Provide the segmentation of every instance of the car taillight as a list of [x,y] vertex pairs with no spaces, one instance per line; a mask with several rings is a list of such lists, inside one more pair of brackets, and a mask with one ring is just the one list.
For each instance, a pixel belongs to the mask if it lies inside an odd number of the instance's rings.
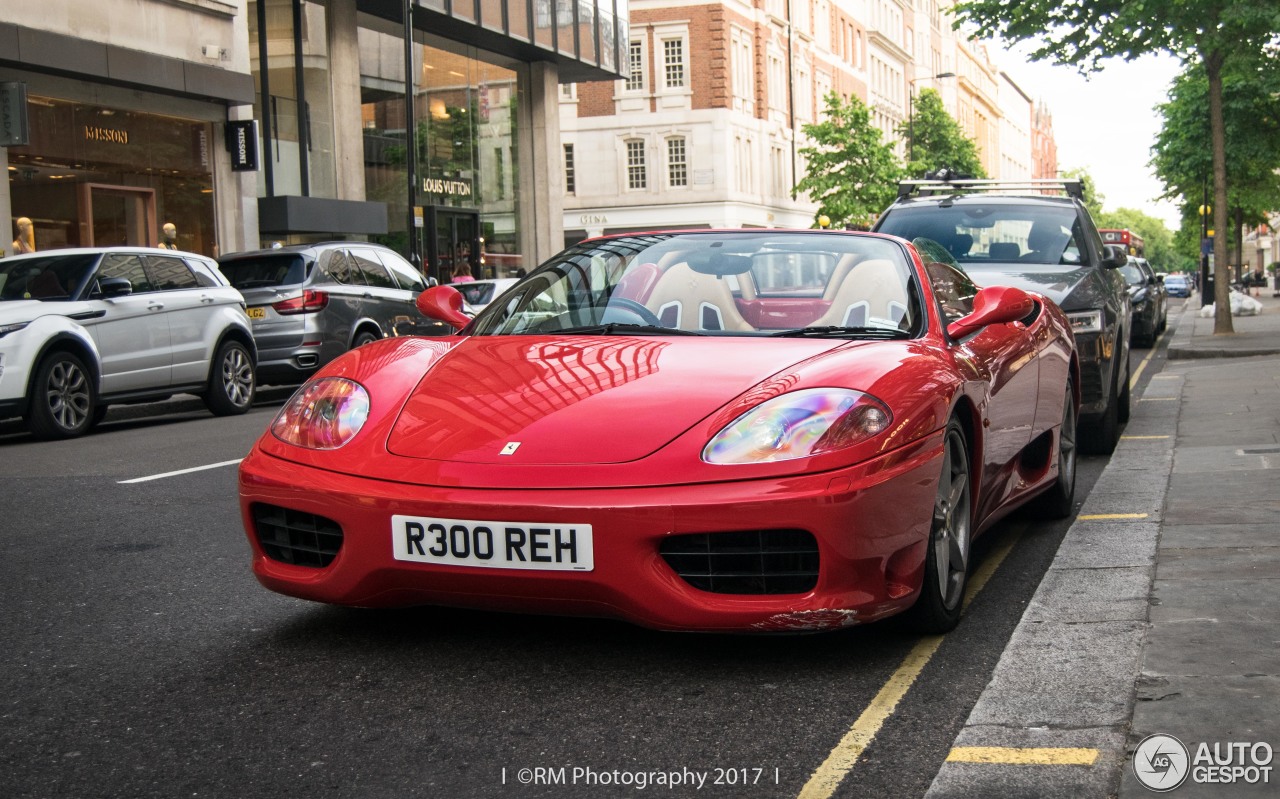
[[327,293],[308,289],[299,297],[274,303],[272,307],[279,315],[288,315],[318,312],[326,307],[329,297]]

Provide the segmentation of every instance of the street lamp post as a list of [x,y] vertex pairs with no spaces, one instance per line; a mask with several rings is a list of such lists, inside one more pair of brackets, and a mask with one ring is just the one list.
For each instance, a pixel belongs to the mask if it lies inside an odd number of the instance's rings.
[[908,125],[908,165],[914,160],[914,84],[919,81],[928,81],[956,77],[956,74],[952,72],[942,72],[931,76],[916,78],[909,80]]

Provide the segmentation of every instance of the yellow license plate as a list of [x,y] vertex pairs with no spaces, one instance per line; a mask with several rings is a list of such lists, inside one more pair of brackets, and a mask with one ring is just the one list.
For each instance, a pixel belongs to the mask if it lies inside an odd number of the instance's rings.
[[264,307],[251,307],[247,309],[247,316],[252,319],[266,319],[266,312]]

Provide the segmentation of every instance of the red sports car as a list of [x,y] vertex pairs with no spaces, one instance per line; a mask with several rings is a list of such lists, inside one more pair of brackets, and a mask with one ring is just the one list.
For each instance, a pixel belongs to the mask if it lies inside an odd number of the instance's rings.
[[973,538],[1010,511],[1033,499],[1050,515],[1068,515],[1074,492],[1078,370],[1070,325],[1053,302],[1012,287],[977,288],[938,245],[860,232],[745,230],[633,234],[583,241],[543,264],[470,320],[452,287],[429,288],[417,301],[423,313],[462,329],[452,338],[391,338],[359,348],[333,362],[294,395],[240,466],[240,499],[256,577],[271,590],[320,602],[376,607],[430,604],[525,612],[615,617],[653,628],[710,631],[807,631],[839,628],[909,611],[920,629],[944,632],[958,622]]

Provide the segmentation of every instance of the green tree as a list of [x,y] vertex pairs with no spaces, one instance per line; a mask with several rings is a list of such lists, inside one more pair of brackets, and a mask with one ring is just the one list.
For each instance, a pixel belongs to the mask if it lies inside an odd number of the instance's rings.
[[[1224,66],[1231,60],[1259,52],[1280,32],[1280,3],[1271,0],[1023,0],[961,0],[955,5],[956,27],[973,24],[981,36],[1038,43],[1031,57],[1072,65],[1087,71],[1098,70],[1100,61],[1110,57],[1134,58],[1153,52],[1171,52],[1189,64],[1199,64],[1207,80],[1212,160],[1214,227],[1219,230],[1227,229],[1227,177],[1222,75]],[[1234,332],[1228,303],[1227,250],[1225,236],[1215,237],[1216,281],[1215,333]]]
[[938,90],[927,88],[914,98],[911,119],[898,127],[897,134],[906,141],[909,159],[905,167],[906,175],[917,178],[943,167],[976,178],[987,178],[975,143],[965,135],[958,122],[947,113]]
[[794,187],[793,194],[806,193],[819,205],[819,214],[828,216],[833,227],[869,225],[896,197],[896,184],[902,176],[902,169],[891,145],[883,141],[882,133],[871,124],[867,106],[858,97],[851,97],[846,101],[833,91],[824,97],[825,107],[822,122],[803,125],[803,131],[813,143],[799,149],[807,164],[807,172]]
[[[1280,207],[1280,183],[1274,176],[1280,165],[1280,99],[1273,95],[1275,75],[1280,74],[1280,57],[1264,52],[1256,58],[1236,58],[1223,69],[1223,104],[1228,195],[1226,240],[1233,243],[1238,257],[1242,250],[1243,225],[1265,223],[1267,212]],[[1154,145],[1151,164],[1172,195],[1184,198],[1184,225],[1191,228],[1180,240],[1190,244],[1190,252],[1199,253],[1200,219],[1198,212],[1212,167],[1211,151],[1206,147],[1210,134],[1207,112],[1208,82],[1200,69],[1188,67],[1173,83],[1168,102],[1157,107],[1163,123]]]
[[1135,232],[1143,238],[1145,246],[1145,256],[1157,272],[1182,271],[1194,262],[1184,255],[1180,256],[1174,246],[1173,234],[1162,220],[1135,209],[1121,208],[1112,211],[1104,211],[1094,217],[1098,227],[1127,229]]
[[1099,227],[1108,227],[1099,221],[1104,212],[1103,208],[1106,197],[1097,190],[1096,183],[1089,172],[1083,168],[1078,167],[1061,171],[1060,175],[1067,180],[1079,180],[1082,185],[1083,198],[1082,202]]

